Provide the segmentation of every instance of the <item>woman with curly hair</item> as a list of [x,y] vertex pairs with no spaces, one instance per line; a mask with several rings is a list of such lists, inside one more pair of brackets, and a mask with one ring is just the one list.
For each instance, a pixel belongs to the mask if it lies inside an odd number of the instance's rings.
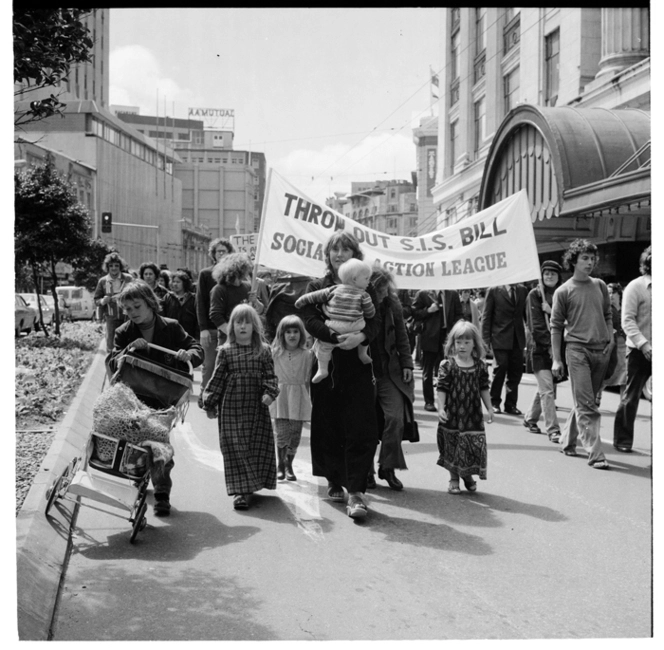
[[199,341],[200,333],[196,310],[196,297],[192,290],[193,284],[190,275],[181,269],[172,273],[170,283],[171,290],[165,297],[162,305],[163,315],[167,317],[176,319],[182,326],[188,334]]
[[153,262],[143,262],[139,268],[139,279],[145,281],[155,294],[161,303],[168,292],[167,288],[158,283],[161,271],[157,265]]
[[100,318],[105,321],[106,329],[106,341],[107,351],[112,351],[115,331],[125,320],[125,316],[117,300],[118,296],[125,286],[134,278],[127,272],[127,262],[116,252],[110,252],[104,259],[102,268],[106,274],[99,279],[93,296],[95,304],[100,311]]
[[252,269],[251,259],[245,253],[233,253],[223,257],[221,261],[215,266],[212,272],[212,277],[217,283],[210,293],[210,319],[218,330],[218,346],[223,345],[226,341],[230,316],[235,306],[242,303],[250,303],[259,315],[264,312],[264,305],[256,298],[256,291],[252,292],[250,277]]

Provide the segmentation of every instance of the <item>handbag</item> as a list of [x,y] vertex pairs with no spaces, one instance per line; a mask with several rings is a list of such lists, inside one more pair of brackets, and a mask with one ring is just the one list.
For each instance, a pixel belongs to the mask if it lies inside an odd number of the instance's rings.
[[404,411],[404,428],[402,438],[404,441],[408,441],[412,443],[420,441],[420,438],[418,424],[414,419],[408,406],[406,404]]

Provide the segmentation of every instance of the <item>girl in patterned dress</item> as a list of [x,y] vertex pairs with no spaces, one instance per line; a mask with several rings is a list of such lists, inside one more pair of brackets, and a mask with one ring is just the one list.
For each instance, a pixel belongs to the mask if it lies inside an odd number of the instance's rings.
[[[484,359],[484,349],[479,331],[471,322],[461,320],[456,322],[449,334],[445,346],[445,359],[440,364],[437,387],[439,423],[437,433],[439,456],[437,463],[448,470],[450,474],[448,493],[460,495],[459,478],[463,479],[466,490],[475,492],[478,486],[472,477],[477,474],[481,480],[486,479],[487,465],[487,450],[484,420],[490,423],[494,420],[489,390],[489,375]],[[483,418],[482,401],[487,411]]]
[[248,509],[251,494],[263,488],[276,489],[276,467],[274,447],[274,437],[268,407],[280,393],[270,348],[263,340],[261,321],[256,311],[251,305],[244,303],[236,306],[230,315],[227,340],[219,349],[214,372],[203,393],[203,407],[208,410],[218,406],[218,419],[220,446],[223,457],[227,492],[233,499],[233,507],[238,510]]
[[279,396],[270,406],[270,414],[274,419],[277,447],[277,479],[297,480],[292,467],[292,463],[300,442],[304,421],[311,420],[311,402],[308,388],[311,375],[314,357],[313,351],[307,348],[306,332],[302,321],[297,315],[287,315],[279,322],[272,346],[273,357],[280,390]]

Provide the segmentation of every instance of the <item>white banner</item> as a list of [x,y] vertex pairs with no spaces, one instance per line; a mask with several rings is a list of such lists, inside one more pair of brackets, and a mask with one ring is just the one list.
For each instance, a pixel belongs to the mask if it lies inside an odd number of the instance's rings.
[[540,279],[540,268],[527,196],[524,190],[447,228],[416,237],[392,236],[366,227],[312,200],[271,169],[259,235],[257,261],[268,267],[302,275],[321,277],[325,274],[324,245],[335,231],[343,230],[354,235],[359,242],[367,262],[372,265],[380,264],[391,271],[399,289],[455,289],[488,287]]

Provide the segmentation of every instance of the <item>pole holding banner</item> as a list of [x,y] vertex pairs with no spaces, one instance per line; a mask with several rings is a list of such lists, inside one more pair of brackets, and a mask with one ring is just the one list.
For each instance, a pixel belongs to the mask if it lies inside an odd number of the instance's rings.
[[256,292],[257,276],[260,258],[261,248],[260,243],[262,240],[265,224],[267,212],[268,196],[269,198],[272,176],[272,170],[271,166],[268,170],[268,174],[266,184],[266,188],[261,213],[261,219],[259,229],[258,244],[256,250],[254,268],[252,278],[251,291]]

